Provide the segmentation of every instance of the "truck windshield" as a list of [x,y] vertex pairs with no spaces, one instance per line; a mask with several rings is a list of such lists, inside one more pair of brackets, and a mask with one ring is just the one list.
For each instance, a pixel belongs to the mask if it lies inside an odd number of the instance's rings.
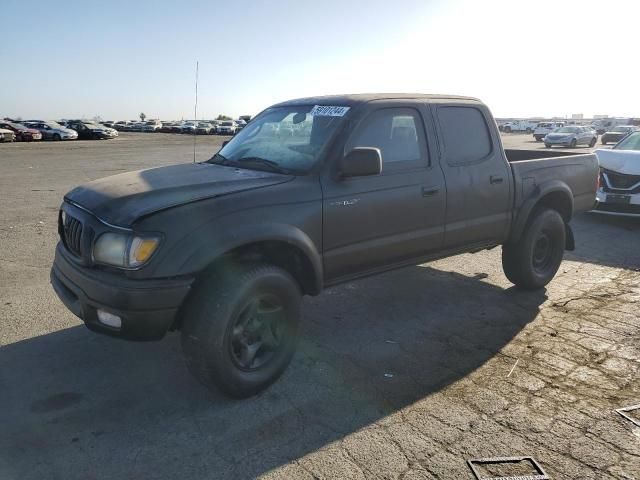
[[343,109],[340,116],[313,114],[315,106],[294,106],[276,107],[268,109],[254,119],[222,148],[209,162],[238,166],[244,168],[277,170],[289,173],[303,173],[308,171],[318,159],[328,141],[341,123],[348,108]]

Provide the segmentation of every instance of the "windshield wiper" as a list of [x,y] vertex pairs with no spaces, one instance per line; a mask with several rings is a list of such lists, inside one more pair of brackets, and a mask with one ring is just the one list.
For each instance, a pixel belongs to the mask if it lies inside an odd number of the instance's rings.
[[229,163],[234,163],[238,165],[245,164],[252,164],[261,166],[266,167],[271,171],[278,173],[286,174],[291,173],[291,170],[280,166],[277,162],[259,157],[245,157],[238,159]]
[[225,165],[231,163],[228,159],[219,153],[217,153],[207,161],[207,163],[211,163]]

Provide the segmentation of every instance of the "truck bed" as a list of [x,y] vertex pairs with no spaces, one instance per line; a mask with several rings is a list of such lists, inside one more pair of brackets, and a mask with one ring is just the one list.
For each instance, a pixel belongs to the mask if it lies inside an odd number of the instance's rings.
[[539,185],[556,183],[568,186],[574,197],[573,211],[577,212],[590,210],[595,202],[595,183],[597,178],[598,162],[596,155],[592,153],[582,154],[574,154],[570,152],[548,151],[506,150],[505,154],[511,166],[514,178],[515,192],[514,206],[518,209],[523,206],[526,200],[535,194]]

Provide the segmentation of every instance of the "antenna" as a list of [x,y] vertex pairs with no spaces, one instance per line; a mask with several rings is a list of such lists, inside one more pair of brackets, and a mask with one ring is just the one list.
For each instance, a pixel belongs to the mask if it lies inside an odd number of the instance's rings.
[[[198,94],[198,79],[199,63],[197,60],[196,64],[195,87],[195,94],[194,117],[194,122],[197,121],[197,116]],[[194,127],[193,134],[193,163],[197,162],[196,161],[196,130]]]

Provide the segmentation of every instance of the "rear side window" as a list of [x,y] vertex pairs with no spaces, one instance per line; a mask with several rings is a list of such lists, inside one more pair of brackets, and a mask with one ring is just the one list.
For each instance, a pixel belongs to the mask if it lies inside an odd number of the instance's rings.
[[385,108],[374,112],[364,119],[351,136],[346,146],[346,152],[356,147],[369,147],[380,148],[384,171],[385,165],[393,169],[418,166],[426,166],[426,162],[422,160],[422,152],[426,150],[422,123],[417,112],[411,108]]
[[444,145],[444,152],[445,160],[451,165],[459,165],[480,161],[491,153],[492,145],[488,127],[481,111],[473,107],[451,106],[437,108],[437,113]]

